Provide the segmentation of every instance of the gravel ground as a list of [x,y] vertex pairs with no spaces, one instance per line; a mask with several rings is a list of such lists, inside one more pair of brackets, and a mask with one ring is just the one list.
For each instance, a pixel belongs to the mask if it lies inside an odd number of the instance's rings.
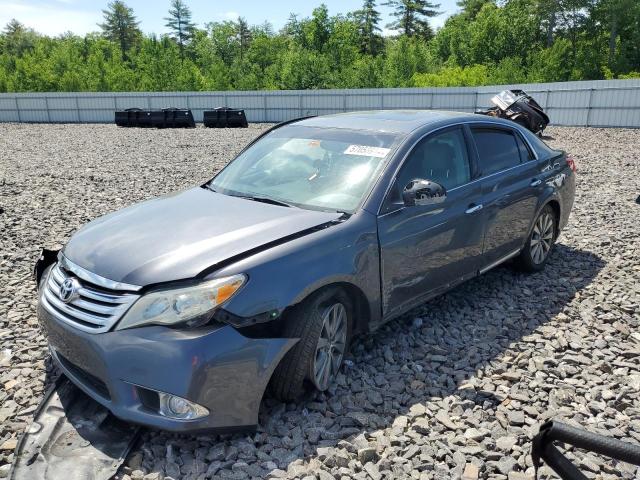
[[[545,272],[528,276],[502,266],[393,322],[370,337],[357,340],[342,373],[328,394],[311,394],[297,405],[265,400],[258,432],[252,435],[187,437],[157,432],[144,432],[141,444],[130,455],[118,476],[135,479],[222,478],[239,479],[272,477],[313,479],[348,478],[460,478],[533,479],[529,442],[541,423],[552,417],[605,434],[640,443],[640,219],[640,206],[635,201],[640,191],[640,130],[549,128],[549,144],[572,152],[579,169],[578,194],[571,219]],[[200,183],[212,175],[265,126],[253,126],[246,130],[128,130],[109,125],[0,125],[0,477],[6,476],[15,443],[42,397],[46,383],[55,377],[35,315],[35,287],[29,275],[41,247],[64,243],[75,229],[97,216],[141,200]],[[583,454],[575,456],[588,478],[640,478],[633,467]]]

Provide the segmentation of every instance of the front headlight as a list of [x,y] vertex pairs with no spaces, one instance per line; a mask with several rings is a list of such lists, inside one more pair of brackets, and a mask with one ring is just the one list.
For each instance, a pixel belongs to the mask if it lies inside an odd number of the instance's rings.
[[197,324],[199,320],[207,317],[210,312],[233,296],[247,280],[243,274],[208,281],[194,286],[182,288],[154,291],[148,293],[139,298],[127,312],[115,328],[118,330],[152,324],[156,325]]

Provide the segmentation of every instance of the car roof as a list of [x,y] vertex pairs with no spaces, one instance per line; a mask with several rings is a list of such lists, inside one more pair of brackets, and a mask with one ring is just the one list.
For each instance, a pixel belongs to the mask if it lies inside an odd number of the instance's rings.
[[295,122],[295,125],[328,128],[341,128],[353,130],[364,130],[407,134],[421,127],[436,123],[440,125],[447,124],[447,119],[453,124],[461,121],[474,119],[478,120],[478,115],[470,113],[447,111],[425,110],[377,110],[375,111],[360,111],[312,117]]

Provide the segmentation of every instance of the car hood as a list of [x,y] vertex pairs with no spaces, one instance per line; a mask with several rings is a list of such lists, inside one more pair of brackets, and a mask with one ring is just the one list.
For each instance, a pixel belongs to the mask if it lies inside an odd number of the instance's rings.
[[203,188],[195,188],[137,204],[94,220],[75,233],[63,250],[63,255],[78,266],[111,280],[140,286],[195,277],[206,269],[233,257],[339,218],[341,213],[314,211],[273,205],[219,194]]

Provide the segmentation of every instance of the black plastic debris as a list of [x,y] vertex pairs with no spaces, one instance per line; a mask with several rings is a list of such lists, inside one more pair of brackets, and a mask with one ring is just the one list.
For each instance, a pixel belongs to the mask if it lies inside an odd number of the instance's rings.
[[476,113],[511,120],[541,136],[544,130],[550,122],[549,118],[542,108],[532,97],[522,90],[515,89],[513,90],[505,90],[492,97],[491,101],[495,106],[485,110],[476,111]]
[[86,395],[65,377],[61,377],[54,388],[50,390],[36,412],[34,421],[19,441],[15,455],[15,459],[9,476],[9,480],[108,480],[114,476],[138,437],[140,427],[120,421],[112,415],[109,411]]
[[212,128],[247,128],[248,124],[244,110],[225,107],[221,107],[213,110],[204,112],[204,126]]
[[531,455],[535,473],[534,478],[538,478],[538,471],[543,461],[563,480],[587,480],[587,476],[582,473],[577,466],[556,447],[555,443],[561,444],[564,449],[569,446],[595,453],[600,456],[611,458],[640,467],[640,446],[634,444],[621,441],[611,437],[572,427],[563,423],[551,420],[540,427],[539,433],[533,438]]
[[33,278],[36,284],[36,288],[39,288],[40,283],[43,275],[48,266],[52,264],[57,261],[58,254],[60,250],[58,249],[54,250],[43,248],[39,257],[34,267],[33,274]]
[[640,205],[640,195],[636,198],[635,202]]
[[169,108],[154,110],[135,108],[131,108],[115,112],[115,124],[122,127],[170,128],[195,128],[195,121],[191,110],[187,109],[173,108]]

